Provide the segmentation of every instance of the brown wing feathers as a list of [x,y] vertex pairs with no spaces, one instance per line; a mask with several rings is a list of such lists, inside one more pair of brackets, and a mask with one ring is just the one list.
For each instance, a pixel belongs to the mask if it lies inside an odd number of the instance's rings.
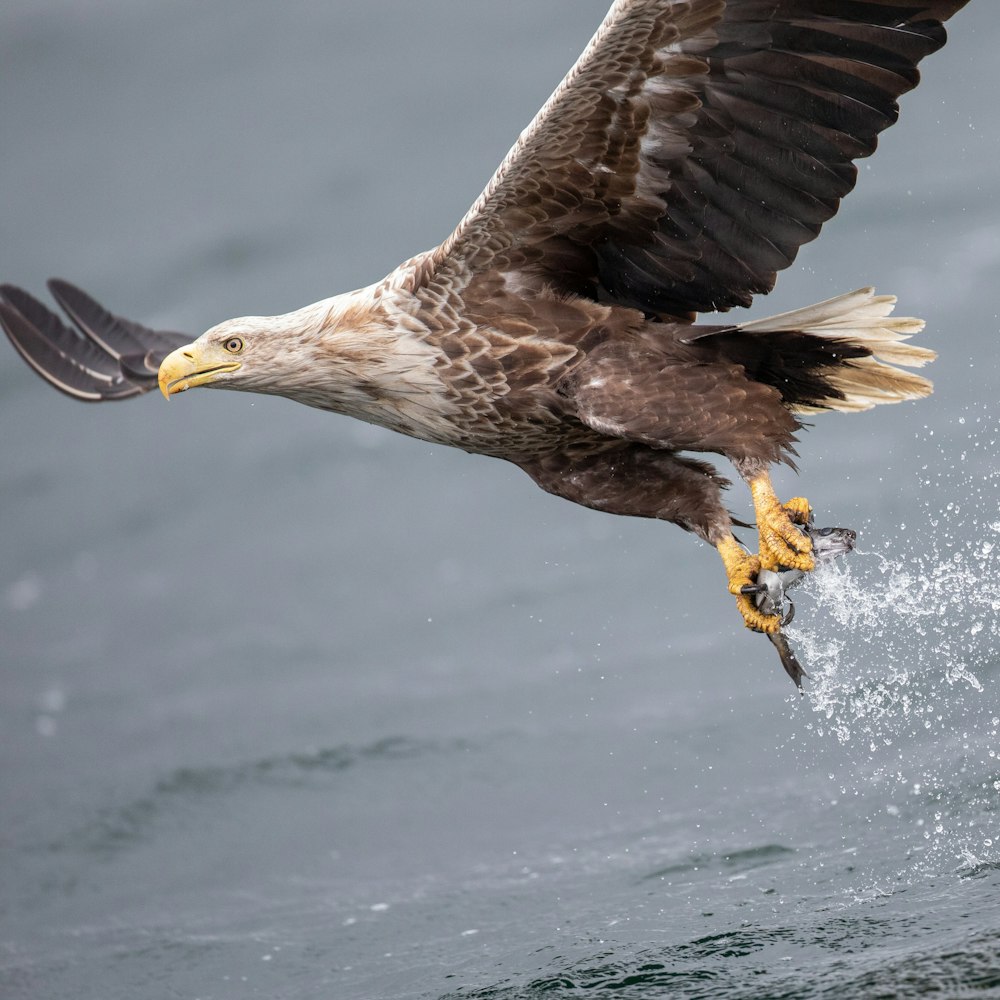
[[[815,237],[856,181],[853,159],[874,152],[877,134],[896,121],[897,97],[917,84],[916,62],[945,42],[944,30],[937,21],[914,20],[913,8],[864,3],[731,3],[718,29],[718,44],[705,54],[710,69],[701,91],[703,105],[691,130],[692,154],[673,164],[671,184],[664,193],[664,222],[651,249],[612,239],[598,251],[603,281],[627,281],[630,301],[651,311],[714,310],[749,304],[753,293],[771,290],[777,272],[792,262],[800,246]],[[654,263],[662,257],[673,258],[676,244],[696,240],[703,251],[680,279],[659,281]],[[951,13],[955,4],[938,4],[939,13]]]
[[[897,119],[897,98],[918,83],[917,62],[944,44],[943,22],[967,0],[916,3],[876,0],[619,0],[580,61],[515,147],[478,204],[439,253],[441,263],[454,251],[473,271],[486,267],[538,270],[555,285],[657,314],[682,317],[749,304],[754,294],[772,289],[777,272],[792,263],[800,246],[814,238],[856,183],[855,159],[873,153],[879,133]],[[558,248],[567,242],[586,251],[574,258]],[[566,273],[567,258],[577,267]]]
[[[741,3],[732,0],[717,28],[717,44],[703,54],[710,71],[697,88],[702,104],[688,132],[692,148],[687,156],[661,156],[654,146],[647,158],[670,176],[662,191],[663,215],[655,239],[632,241],[614,235],[596,247],[600,280],[612,297],[660,314],[718,310],[751,303],[752,294],[772,289],[777,272],[792,263],[800,246],[815,237],[856,181],[853,159],[874,152],[877,134],[896,120],[896,98],[917,84],[916,62],[942,45],[946,36],[939,22],[925,19],[929,11],[947,17],[959,4],[938,4],[926,11],[896,4],[800,2]],[[684,252],[694,243],[700,253]]]

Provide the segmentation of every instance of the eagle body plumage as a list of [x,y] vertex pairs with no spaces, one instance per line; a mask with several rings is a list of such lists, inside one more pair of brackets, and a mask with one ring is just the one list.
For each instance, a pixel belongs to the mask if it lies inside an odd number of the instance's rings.
[[[918,83],[917,63],[945,43],[944,23],[968,0],[616,0],[587,49],[508,154],[483,192],[447,241],[401,265],[382,282],[278,317],[242,317],[216,326],[189,345],[179,334],[155,333],[110,313],[63,281],[50,287],[76,327],[72,329],[21,289],[3,286],[0,321],[24,359],[58,388],[82,399],[128,398],[159,384],[166,396],[199,385],[276,394],[369,421],[409,435],[514,462],[549,492],[596,509],[675,522],[718,547],[747,625],[772,632],[779,622],[757,613],[745,595],[760,567],[812,568],[808,539],[795,527],[808,513],[803,500],[783,508],[769,487],[768,466],[791,459],[802,412],[853,410],[927,395],[930,383],[900,368],[923,365],[934,353],[906,342],[923,324],[890,316],[894,300],[865,289],[766,321],[695,325],[695,315],[749,305],[835,213],[858,176],[854,161],[874,152],[878,134],[897,119],[897,99]],[[723,479],[688,452],[724,454],[750,486],[759,527],[760,557],[741,549],[722,499]]]

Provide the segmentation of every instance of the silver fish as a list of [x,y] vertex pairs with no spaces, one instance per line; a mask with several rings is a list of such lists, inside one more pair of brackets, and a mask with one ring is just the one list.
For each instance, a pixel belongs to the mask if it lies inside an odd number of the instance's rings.
[[[782,628],[793,620],[795,608],[786,593],[801,581],[806,574],[800,570],[781,570],[776,571],[760,570],[755,586],[743,589],[745,593],[753,595],[758,609],[766,615],[780,615]],[[818,529],[812,526],[811,519],[809,524],[799,529],[812,540],[812,552],[817,566],[853,550],[858,535],[851,529],[830,527]],[[783,667],[801,691],[802,687],[801,678],[807,675],[781,629],[767,636],[777,650]]]

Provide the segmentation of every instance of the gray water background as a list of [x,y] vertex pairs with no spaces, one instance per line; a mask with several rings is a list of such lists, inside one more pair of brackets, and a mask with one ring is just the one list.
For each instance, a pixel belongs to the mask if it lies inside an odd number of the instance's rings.
[[[714,553],[673,527],[598,515],[542,494],[517,470],[272,399],[206,392],[89,408],[56,395],[0,344],[0,997],[13,998],[236,998],[625,997],[1000,996],[999,645],[1000,508],[997,501],[1000,104],[995,73],[1000,8],[975,0],[960,17],[845,207],[754,313],[780,312],[872,282],[929,322],[921,341],[940,349],[932,399],[860,415],[819,417],[802,444],[801,476],[779,475],[782,492],[806,492],[822,522],[858,527],[863,551],[801,598],[795,639],[814,678],[799,700],[767,643],[741,629]],[[260,0],[7,0],[0,8],[0,277],[37,291],[51,274],[71,278],[125,316],[194,334],[231,315],[276,313],[371,281],[446,236],[600,21],[606,0],[267,3]]]

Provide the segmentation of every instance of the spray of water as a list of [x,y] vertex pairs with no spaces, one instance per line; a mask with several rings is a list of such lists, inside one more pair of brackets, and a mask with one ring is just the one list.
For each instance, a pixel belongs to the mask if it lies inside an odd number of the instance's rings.
[[919,478],[920,511],[916,518],[866,550],[864,525],[857,553],[816,573],[804,588],[816,603],[787,631],[811,677],[806,701],[812,717],[806,728],[821,742],[835,743],[850,775],[841,779],[841,793],[872,797],[894,838],[904,846],[910,871],[956,867],[970,873],[997,866],[1000,853],[1000,600],[1000,471],[995,466],[996,442],[971,436],[964,442],[974,461],[961,451],[959,463],[950,443],[931,474],[925,464]]

